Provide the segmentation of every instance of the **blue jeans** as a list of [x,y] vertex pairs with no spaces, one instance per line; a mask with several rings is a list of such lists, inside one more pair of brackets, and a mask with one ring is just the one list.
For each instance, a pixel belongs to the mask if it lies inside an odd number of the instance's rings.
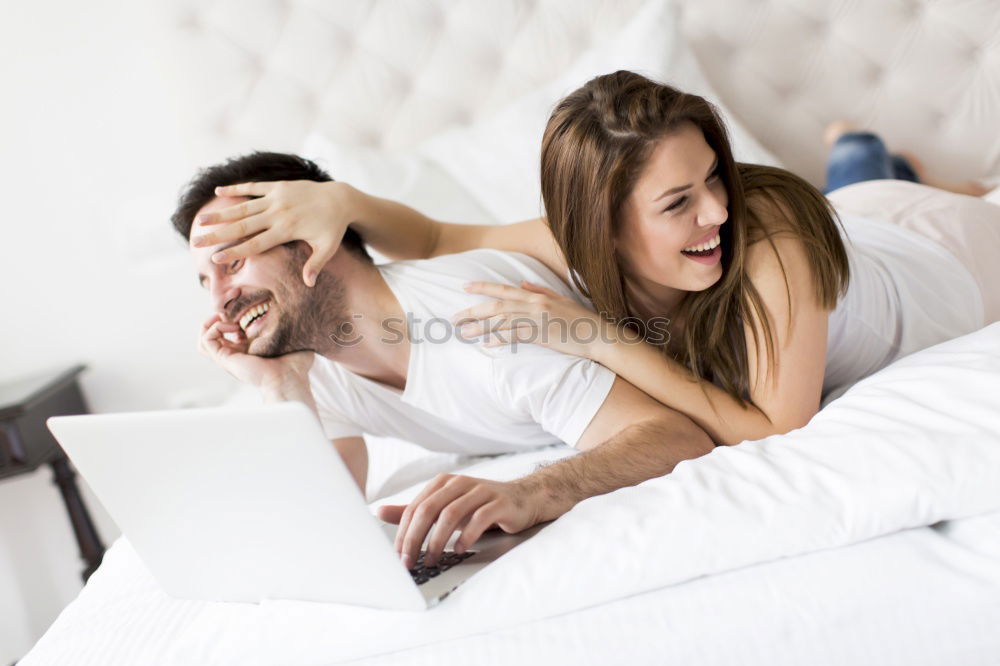
[[889,179],[904,180],[919,183],[919,179],[908,161],[901,156],[890,154],[881,139],[875,134],[868,132],[849,132],[840,136],[832,148],[827,161],[827,185],[823,192],[825,194],[844,186],[868,180]]

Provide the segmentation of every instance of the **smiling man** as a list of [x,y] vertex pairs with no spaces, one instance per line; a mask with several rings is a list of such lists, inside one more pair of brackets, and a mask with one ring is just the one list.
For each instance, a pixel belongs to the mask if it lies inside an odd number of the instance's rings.
[[433,566],[454,531],[462,530],[454,550],[464,552],[491,526],[513,533],[562,515],[581,500],[670,472],[679,461],[703,455],[714,447],[708,436],[685,416],[658,403],[599,364],[536,345],[488,348],[457,336],[448,322],[455,313],[487,299],[464,292],[463,284],[478,280],[516,284],[526,279],[568,296],[574,295],[550,270],[526,255],[480,250],[430,259],[374,265],[358,236],[351,230],[310,289],[299,280],[309,247],[302,243],[290,243],[249,258],[222,265],[210,260],[224,246],[200,247],[192,239],[205,232],[197,218],[247,199],[216,196],[216,187],[251,182],[291,180],[330,181],[315,164],[294,155],[258,152],[200,171],[183,193],[171,222],[188,241],[200,281],[210,294],[212,315],[201,328],[200,349],[237,378],[258,387],[266,401],[300,400],[314,411],[363,492],[368,471],[363,433],[401,438],[434,450],[478,454],[497,454],[562,443],[582,451],[512,482],[497,482],[458,475],[439,475],[407,507],[383,507],[379,517],[400,524],[395,544],[405,566],[411,567],[429,534],[425,564]]

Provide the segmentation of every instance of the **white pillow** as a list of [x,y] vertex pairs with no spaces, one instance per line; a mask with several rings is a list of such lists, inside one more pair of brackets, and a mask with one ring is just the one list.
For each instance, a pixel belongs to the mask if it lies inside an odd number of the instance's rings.
[[559,100],[595,76],[623,69],[632,70],[669,83],[685,91],[704,96],[718,106],[729,126],[736,160],[781,166],[778,159],[763,147],[725,109],[701,72],[693,55],[683,42],[678,29],[673,3],[654,0],[646,3],[614,38],[598,45],[583,54],[561,77],[530,94],[514,101],[494,115],[470,126],[456,128],[438,134],[422,143],[418,151],[437,164],[470,192],[479,204],[495,218],[507,223],[543,215],[540,190],[540,146],[545,125],[552,110]]

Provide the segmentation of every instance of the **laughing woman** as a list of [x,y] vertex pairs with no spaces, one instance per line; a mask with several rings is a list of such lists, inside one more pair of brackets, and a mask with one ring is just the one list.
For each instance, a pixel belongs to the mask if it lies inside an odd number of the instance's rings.
[[[715,108],[705,100],[626,71],[595,78],[557,104],[545,130],[541,154],[542,192],[547,217],[506,226],[442,224],[398,203],[368,196],[344,183],[236,183],[219,194],[255,197],[240,205],[214,214],[206,222],[230,222],[201,239],[207,245],[253,236],[213,260],[227,263],[292,240],[308,241],[314,251],[304,270],[307,284],[337,248],[348,224],[379,252],[393,259],[416,259],[486,247],[531,254],[565,279],[594,306],[591,310],[536,285],[469,284],[468,291],[496,298],[459,313],[463,335],[530,341],[598,361],[661,402],[691,417],[719,444],[732,444],[802,427],[828,401],[857,381],[905,354],[976,329],[996,318],[997,304],[984,297],[982,286],[1000,283],[994,262],[981,261],[984,252],[1000,252],[1000,208],[973,197],[948,193],[912,182],[880,181],[839,188],[855,211],[864,209],[865,190],[853,195],[850,190],[880,184],[903,188],[881,206],[879,220],[840,214],[820,191],[787,170],[734,162],[726,131]],[[835,141],[831,157],[847,155],[829,169],[843,184],[852,162],[892,164],[880,143],[866,142],[867,151],[847,150],[863,134],[844,131]],[[921,212],[929,197],[943,196],[954,219],[940,220]],[[601,335],[565,335],[566,331],[600,331]],[[894,178],[868,169],[866,177]]]

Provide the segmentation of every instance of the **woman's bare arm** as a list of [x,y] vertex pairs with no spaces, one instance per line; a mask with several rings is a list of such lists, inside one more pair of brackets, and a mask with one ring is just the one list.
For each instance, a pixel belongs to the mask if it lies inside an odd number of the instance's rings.
[[392,259],[426,258],[484,248],[523,253],[536,258],[558,274],[565,275],[565,261],[543,218],[505,225],[452,223],[437,221],[402,203],[369,195],[354,189],[351,227],[358,231],[366,243],[382,254]]
[[478,248],[489,248],[526,254],[540,261],[562,279],[566,279],[568,268],[563,255],[543,218],[536,219],[505,225],[471,225],[448,223],[437,223],[436,237],[429,257],[465,251]]
[[392,260],[419,259],[483,248],[519,252],[535,257],[562,278],[567,274],[566,264],[543,218],[507,225],[460,224],[437,221],[402,203],[370,195],[342,182],[285,181],[240,184],[217,189],[218,196],[255,198],[207,215],[202,224],[220,226],[196,240],[196,246],[208,246],[244,239],[213,258],[214,262],[221,263],[263,252],[283,243],[298,240],[309,244],[314,252],[304,268],[304,275],[318,272],[335,252],[349,226],[360,234],[365,242],[378,252]]

